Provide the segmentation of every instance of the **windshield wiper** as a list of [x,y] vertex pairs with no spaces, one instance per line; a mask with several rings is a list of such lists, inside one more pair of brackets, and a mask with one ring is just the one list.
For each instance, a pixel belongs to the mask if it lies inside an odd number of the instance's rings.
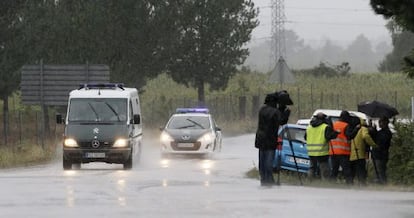
[[198,126],[202,129],[204,129],[204,126],[203,126],[199,123],[191,119],[187,118],[186,120],[196,125],[197,126]]
[[99,121],[99,116],[94,107],[88,102],[88,104],[94,113],[96,117],[96,121]]
[[194,124],[192,125],[187,125],[178,127],[177,129],[182,129],[196,126]]
[[105,103],[116,116],[118,120],[119,122],[120,120],[120,119],[119,115],[111,105],[106,102]]

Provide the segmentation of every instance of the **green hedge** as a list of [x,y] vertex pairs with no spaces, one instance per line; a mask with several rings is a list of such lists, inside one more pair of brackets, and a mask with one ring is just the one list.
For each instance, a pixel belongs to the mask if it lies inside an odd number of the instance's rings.
[[406,185],[414,185],[414,123],[409,123],[407,124],[396,124],[396,132],[393,136],[392,144],[390,148],[390,158],[388,164],[388,170],[387,172],[390,182],[397,184]]

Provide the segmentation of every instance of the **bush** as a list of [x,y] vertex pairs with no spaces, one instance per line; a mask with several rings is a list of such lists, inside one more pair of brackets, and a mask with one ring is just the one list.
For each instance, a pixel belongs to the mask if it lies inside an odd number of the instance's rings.
[[388,169],[387,173],[389,178],[389,181],[396,184],[407,185],[414,185],[414,123],[409,123],[407,124],[396,124],[396,132],[393,136],[392,144],[390,148],[390,158],[388,164]]

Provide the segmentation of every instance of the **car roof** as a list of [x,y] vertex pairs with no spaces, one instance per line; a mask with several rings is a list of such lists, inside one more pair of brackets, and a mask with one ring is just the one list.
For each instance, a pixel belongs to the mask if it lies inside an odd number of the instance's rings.
[[205,113],[176,113],[171,116],[185,116],[183,117],[188,116],[193,116],[208,117],[212,115]]
[[298,119],[296,123],[297,124],[302,125],[306,124],[307,125],[310,123],[311,119]]
[[[342,110],[332,109],[318,109],[316,110],[315,110],[312,116],[314,116],[320,112],[321,112],[328,116],[329,117],[339,117]],[[348,109],[348,112],[352,115],[357,116],[363,119],[367,120],[368,118],[369,117],[365,114],[361,112],[355,111],[349,111]]]
[[286,124],[282,127],[287,128],[285,127],[289,128],[293,128],[304,129],[308,128],[306,126],[297,124],[292,124],[288,123],[290,124]]

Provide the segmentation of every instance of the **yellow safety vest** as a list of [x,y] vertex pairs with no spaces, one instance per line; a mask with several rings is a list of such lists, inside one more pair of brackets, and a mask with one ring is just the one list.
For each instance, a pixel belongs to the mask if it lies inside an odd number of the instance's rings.
[[311,156],[324,156],[329,155],[329,147],[327,141],[325,137],[325,132],[326,128],[328,125],[324,123],[316,127],[312,127],[310,124],[306,130],[307,146],[308,155]]

